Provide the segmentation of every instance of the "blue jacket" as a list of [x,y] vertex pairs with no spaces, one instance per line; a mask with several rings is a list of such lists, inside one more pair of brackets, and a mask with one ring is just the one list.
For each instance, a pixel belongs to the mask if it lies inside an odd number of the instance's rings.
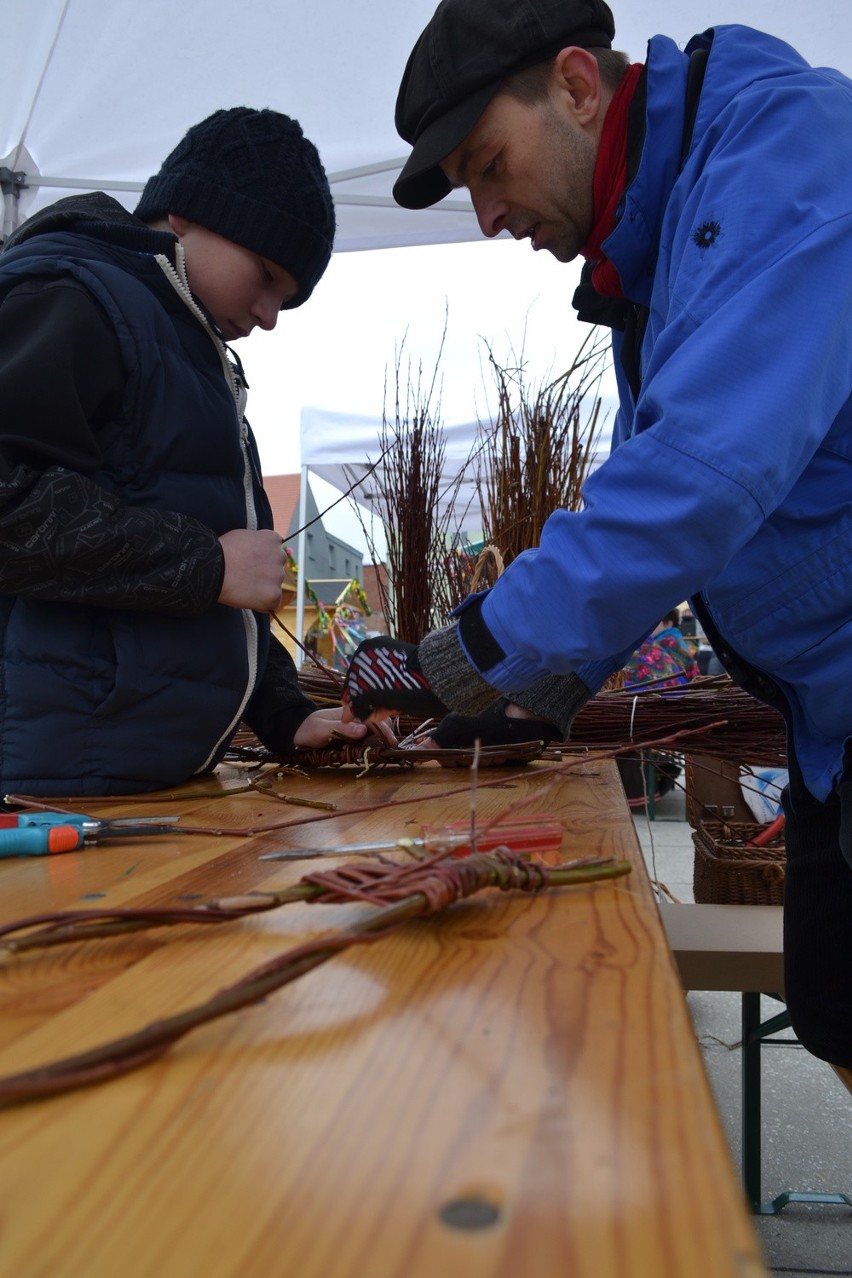
[[[32,597],[26,592],[0,597],[0,680],[0,753],[4,791],[95,794],[157,788],[206,769],[220,758],[245,710],[265,661],[269,619],[216,604],[200,606],[189,580],[181,604],[159,597],[156,573],[134,582],[134,551],[125,545],[129,594],[135,591],[137,607],[98,607],[82,601]],[[223,345],[192,298],[180,267],[140,246],[153,234],[137,223],[138,233],[123,227],[99,234],[57,225],[32,236],[0,257],[0,299],[23,280],[69,278],[78,281],[102,306],[118,336],[127,377],[119,413],[98,435],[104,462],[88,477],[96,497],[69,528],[76,545],[65,577],[73,578],[75,567],[97,579],[97,564],[87,564],[86,521],[103,523],[105,499],[116,497],[129,541],[134,535],[133,520],[160,511],[164,525],[178,519],[189,543],[196,530],[210,540],[233,527],[271,527],[271,513],[260,483],[254,449],[241,411],[245,392],[231,368]],[[68,474],[69,494],[81,477]],[[52,493],[63,493],[61,471]]]
[[751,688],[768,699],[781,692],[805,782],[816,798],[824,799],[841,770],[844,746],[852,730],[852,102],[852,82],[834,70],[811,68],[784,42],[742,26],[724,26],[697,39],[710,50],[689,152],[679,171],[688,58],[667,36],[649,41],[645,142],[604,252],[618,270],[627,298],[651,309],[640,351],[641,387],[635,395],[619,366],[620,335],[614,340],[620,399],[612,456],[586,483],[582,513],[556,512],[545,526],[539,547],[517,558],[483,601],[482,619],[507,656],[487,671],[487,682],[508,693],[550,672],[576,672],[594,689],[618,667],[674,602],[698,594],[721,649],[754,670]]

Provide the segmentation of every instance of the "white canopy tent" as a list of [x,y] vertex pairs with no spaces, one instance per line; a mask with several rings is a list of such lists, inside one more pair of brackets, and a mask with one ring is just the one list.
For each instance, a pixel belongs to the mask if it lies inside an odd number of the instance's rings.
[[[374,485],[369,479],[381,456],[382,419],[329,411],[316,407],[305,407],[301,415],[301,475],[298,523],[297,560],[300,565],[306,562],[307,485],[309,472],[317,475],[342,493],[346,493],[356,485],[351,496],[359,505],[376,514],[380,513]],[[440,515],[449,515],[453,532],[479,533],[482,525],[481,509],[477,490],[475,463],[469,466],[477,447],[479,427],[477,422],[441,423],[444,450],[442,488],[438,503]],[[304,597],[300,590],[297,597],[296,633],[302,634]]]
[[318,147],[330,177],[339,214],[338,250],[459,241],[479,236],[466,198],[447,199],[439,212],[415,214],[397,209],[390,190],[406,150],[393,129],[393,108],[397,82],[411,43],[432,12],[432,0],[350,2],[319,0],[297,4],[290,0],[181,0],[0,0],[3,64],[0,80],[0,167],[9,170],[4,192],[4,224],[7,231],[22,217],[78,188],[107,190],[132,209],[144,182],[189,126],[222,105],[270,106],[295,116]]
[[[434,209],[416,213],[397,209],[389,192],[407,149],[394,132],[393,111],[398,82],[410,48],[435,7],[435,0],[301,0],[180,0],[0,0],[3,63],[0,78],[0,163],[4,225],[8,230],[22,217],[76,189],[106,189],[132,209],[142,185],[189,126],[219,107],[241,104],[272,107],[295,115],[318,147],[331,179],[339,216],[338,250],[455,242],[480,238],[467,199],[454,194]],[[852,6],[842,0],[701,0],[613,0],[617,28],[616,45],[641,61],[648,36],[662,30],[680,42],[712,23],[739,22],[761,27],[789,40],[811,60],[852,70]]]

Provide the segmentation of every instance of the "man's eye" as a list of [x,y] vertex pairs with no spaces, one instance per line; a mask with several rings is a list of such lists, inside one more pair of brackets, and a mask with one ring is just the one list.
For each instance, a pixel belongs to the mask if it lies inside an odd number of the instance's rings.
[[271,272],[265,262],[261,261],[261,270],[263,279],[267,283],[273,283],[274,278]]
[[484,167],[481,173],[481,178],[486,179],[494,175],[496,171],[497,163],[496,158],[494,158]]

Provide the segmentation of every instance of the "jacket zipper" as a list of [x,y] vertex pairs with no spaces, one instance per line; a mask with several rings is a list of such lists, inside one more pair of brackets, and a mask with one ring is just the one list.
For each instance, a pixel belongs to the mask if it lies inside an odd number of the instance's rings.
[[[244,413],[246,401],[245,387],[237,378],[224,343],[211,326],[207,317],[192,295],[187,274],[183,247],[178,243],[176,247],[176,266],[163,254],[157,254],[156,259],[166,278],[188,308],[201,324],[215,346],[233,397],[244,468],[243,481],[247,529],[257,530],[257,512],[253,493],[251,460],[248,445],[248,430]],[[258,674],[258,630],[256,617],[251,609],[242,609],[248,665],[248,681],[237,713],[195,773],[200,774],[208,770],[222,747],[230,738],[239,725],[246,707],[256,687]]]

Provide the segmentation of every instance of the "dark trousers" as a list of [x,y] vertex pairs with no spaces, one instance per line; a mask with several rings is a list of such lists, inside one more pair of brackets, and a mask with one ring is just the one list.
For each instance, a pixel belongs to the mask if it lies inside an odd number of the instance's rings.
[[789,760],[790,784],[784,793],[786,864],[784,915],[785,996],[795,1034],[813,1055],[837,1065],[852,1068],[852,774],[848,753],[843,779],[824,804],[817,802],[805,789],[794,757]]

